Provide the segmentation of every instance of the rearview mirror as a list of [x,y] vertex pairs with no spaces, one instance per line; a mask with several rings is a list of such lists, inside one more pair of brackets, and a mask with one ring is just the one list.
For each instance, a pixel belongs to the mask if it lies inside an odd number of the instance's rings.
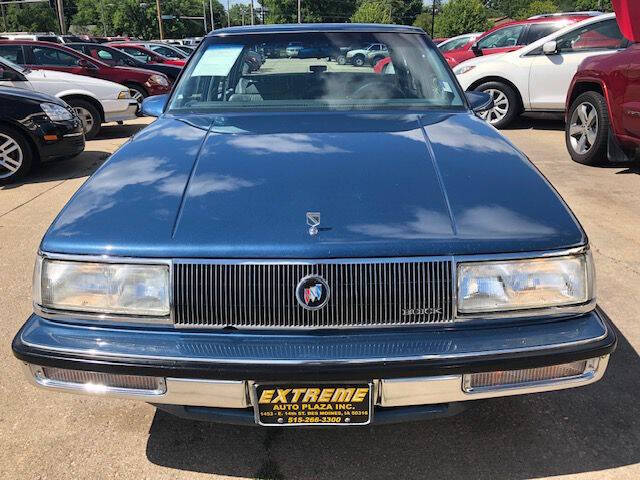
[[490,110],[494,107],[494,103],[492,95],[485,92],[475,91],[467,91],[465,94],[469,105],[472,111],[477,114]]
[[168,99],[168,94],[159,95],[151,96],[145,98],[142,103],[141,110],[144,115],[155,117],[159,117],[163,113],[166,103]]
[[543,44],[543,53],[546,55],[555,55],[557,52],[557,43],[554,39]]

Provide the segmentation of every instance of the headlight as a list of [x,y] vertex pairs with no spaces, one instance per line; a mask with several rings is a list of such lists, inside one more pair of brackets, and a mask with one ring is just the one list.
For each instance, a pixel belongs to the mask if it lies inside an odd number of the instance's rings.
[[149,82],[151,83],[155,83],[162,86],[169,86],[169,82],[166,76],[154,74],[149,78]]
[[63,107],[59,105],[52,103],[43,103],[39,105],[51,121],[60,121],[71,120],[73,119],[73,115],[70,111]]
[[127,99],[131,98],[129,90],[124,90],[119,93],[117,98],[120,99]]
[[466,66],[460,66],[455,68],[454,70],[454,74],[459,75],[464,74],[470,71],[476,67],[472,65],[468,65]]
[[457,269],[457,311],[462,315],[577,305],[586,303],[594,299],[594,272],[591,254],[589,252],[579,255],[525,260],[466,263],[459,263]]
[[169,266],[160,264],[94,263],[51,259],[38,257],[34,277],[34,302],[41,307],[48,309],[89,313],[140,316],[168,317],[170,312],[169,301]]

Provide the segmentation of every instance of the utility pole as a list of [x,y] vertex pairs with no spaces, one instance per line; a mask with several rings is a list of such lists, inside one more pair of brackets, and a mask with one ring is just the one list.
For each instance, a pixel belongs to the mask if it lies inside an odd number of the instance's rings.
[[433,0],[432,3],[432,19],[431,34],[432,39],[434,35],[435,19],[436,4],[436,0]]
[[210,14],[210,18],[211,30],[215,30],[214,14],[213,9],[213,0],[209,0]]
[[157,17],[159,29],[159,32],[160,40],[163,40],[164,38],[163,24],[162,17],[160,2],[160,0],[156,0]]
[[245,9],[243,5],[241,8],[241,9],[242,26],[245,26]]
[[250,8],[251,10],[251,25],[254,25],[254,0],[251,0]]
[[203,17],[204,31],[204,35],[208,34],[207,33],[207,23],[206,16],[207,18],[206,11],[206,0],[203,0]]
[[227,13],[228,27],[230,27],[230,0],[227,0]]
[[66,34],[66,30],[64,18],[63,4],[63,0],[56,0],[57,7],[58,19],[60,26],[61,35],[62,35]]
[[298,22],[299,24],[302,23],[301,8],[301,0],[298,0],[297,4],[298,8]]

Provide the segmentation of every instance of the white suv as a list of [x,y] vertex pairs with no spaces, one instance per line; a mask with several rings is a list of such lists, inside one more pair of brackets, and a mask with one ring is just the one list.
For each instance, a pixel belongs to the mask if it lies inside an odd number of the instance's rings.
[[629,43],[621,34],[614,13],[599,16],[574,24],[516,51],[471,59],[456,66],[454,70],[461,85],[466,90],[485,91],[493,96],[494,108],[482,114],[483,118],[498,128],[507,127],[521,112],[564,112],[567,90],[580,63],[589,56],[611,53],[627,47]]

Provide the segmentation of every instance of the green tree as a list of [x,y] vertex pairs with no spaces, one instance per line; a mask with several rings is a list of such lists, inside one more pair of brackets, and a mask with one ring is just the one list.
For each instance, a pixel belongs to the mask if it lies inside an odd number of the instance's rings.
[[[302,20],[305,23],[320,22],[347,22],[357,9],[357,0],[302,0]],[[260,6],[265,8],[267,12],[266,23],[297,23],[297,0],[259,0]]]
[[517,18],[519,14],[527,8],[531,0],[485,0],[484,4],[489,10],[489,14],[493,17],[498,17],[502,16],[510,18]]
[[379,0],[369,0],[362,3],[351,18],[353,23],[374,23],[387,24],[392,23],[392,19],[390,5],[383,1]]
[[431,34],[432,28],[432,14],[429,12],[424,12],[417,16],[415,21],[414,21],[413,25],[422,29],[429,34]]
[[437,16],[436,23],[436,36],[445,36],[450,37],[470,32],[483,31],[487,30],[490,25],[487,10],[480,0],[451,0],[442,7],[441,13]]
[[528,18],[535,15],[545,14],[558,12],[559,8],[555,1],[551,0],[534,0],[522,11],[518,14],[518,18]]
[[32,4],[8,5],[6,9],[6,30],[11,31],[46,32],[52,31],[60,33],[59,26],[57,21],[55,12],[51,9],[48,3],[37,3]]
[[575,0],[574,6],[575,10],[581,11],[596,10],[600,10],[601,8],[605,11],[613,11],[611,0]]

